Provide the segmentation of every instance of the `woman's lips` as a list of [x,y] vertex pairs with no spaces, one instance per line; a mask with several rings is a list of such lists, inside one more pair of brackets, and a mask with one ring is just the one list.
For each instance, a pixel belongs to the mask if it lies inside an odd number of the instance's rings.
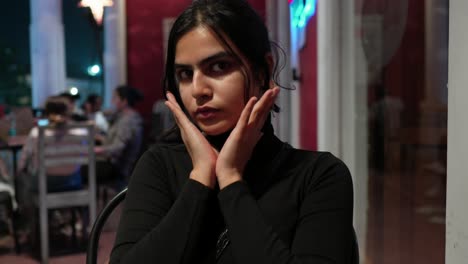
[[210,119],[214,117],[219,111],[219,110],[209,107],[199,107],[195,113],[196,118],[201,120]]

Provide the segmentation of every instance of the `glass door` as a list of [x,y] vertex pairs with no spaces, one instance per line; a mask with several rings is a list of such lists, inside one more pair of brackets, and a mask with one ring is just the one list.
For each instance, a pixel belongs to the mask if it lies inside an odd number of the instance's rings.
[[362,82],[361,103],[366,106],[365,116],[361,116],[356,119],[365,121],[366,142],[361,145],[366,157],[367,175],[366,183],[359,183],[367,185],[367,212],[365,224],[365,244],[360,245],[364,263],[372,264],[391,263],[409,264],[418,263],[444,263],[445,243],[445,218],[447,131],[448,25],[448,8],[449,0],[418,1],[400,0],[354,0],[354,15],[356,39],[355,69],[355,79]]

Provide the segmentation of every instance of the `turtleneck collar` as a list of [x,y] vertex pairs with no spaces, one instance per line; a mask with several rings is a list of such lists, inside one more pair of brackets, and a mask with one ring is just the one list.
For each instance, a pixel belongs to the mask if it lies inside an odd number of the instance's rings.
[[207,139],[214,148],[219,151],[221,150],[225,142],[229,136],[232,131],[233,130],[230,130],[222,134],[213,136],[207,135],[206,137]]
[[[269,118],[262,129],[263,135],[259,141],[256,145],[253,151],[251,158],[248,163],[247,166],[252,163],[256,165],[260,165],[266,163],[273,160],[276,155],[281,149],[284,143],[279,140],[274,134],[274,130]],[[229,136],[231,132],[231,130],[220,135],[212,136],[207,136],[208,141],[219,151],[223,146],[225,142]]]

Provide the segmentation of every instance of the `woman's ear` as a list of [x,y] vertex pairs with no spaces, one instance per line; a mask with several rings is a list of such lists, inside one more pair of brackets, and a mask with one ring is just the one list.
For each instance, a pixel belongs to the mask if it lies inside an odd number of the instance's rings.
[[273,69],[274,64],[273,59],[273,57],[271,53],[268,53],[265,57],[265,59],[267,63],[268,67],[268,72],[269,70],[270,76],[271,76]]
[[272,77],[274,64],[273,57],[271,53],[268,53],[265,57],[265,59],[267,63],[268,67],[268,71],[270,78],[270,80],[267,80],[269,85],[268,84],[269,89],[275,87],[275,84]]
[[[272,88],[276,86],[272,78],[272,73],[274,64],[273,59],[273,57],[271,53],[267,53],[269,54],[265,55],[265,60],[267,68],[266,67],[267,72],[263,71],[264,69],[257,75],[256,80],[258,87],[260,96],[262,96],[267,90]],[[268,81],[267,79],[268,76]]]

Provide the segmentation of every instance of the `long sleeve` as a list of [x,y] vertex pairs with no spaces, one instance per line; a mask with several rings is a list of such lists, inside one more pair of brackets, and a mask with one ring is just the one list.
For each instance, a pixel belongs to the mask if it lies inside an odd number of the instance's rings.
[[131,123],[127,122],[126,117],[122,117],[122,119],[117,121],[115,125],[110,129],[108,138],[105,140],[103,148],[107,156],[111,158],[118,157],[121,155],[128,141],[132,138],[134,129]]
[[[237,263],[349,263],[351,256],[352,213],[353,201],[352,184],[349,172],[343,163],[331,155],[323,155],[314,163],[319,165],[304,167],[302,172],[286,172],[285,180],[288,184],[275,183],[269,192],[256,199],[246,182],[236,182],[223,189],[218,195],[220,205],[229,233],[233,257]],[[293,237],[289,243],[279,236],[277,232],[278,226],[274,227],[272,223],[279,221],[286,224],[289,218],[294,218]],[[268,214],[268,210],[274,211],[289,204],[294,204],[297,199],[297,207],[290,212],[298,211],[297,218],[288,213],[274,217],[283,219],[274,219]],[[303,184],[289,184],[291,177],[304,178]]]
[[136,263],[140,264],[149,263],[189,263],[195,253],[196,242],[200,235],[203,217],[208,209],[208,199],[215,200],[214,191],[195,181],[189,180],[187,176],[181,187],[180,193],[176,194],[172,193],[173,187],[169,183],[168,179],[171,168],[166,167],[165,156],[161,153],[155,153],[148,151],[143,156],[138,163],[131,178],[129,189],[125,202],[115,244],[111,256],[111,263]]
[[132,172],[133,168],[141,154],[141,148],[143,140],[143,134],[142,119],[138,113],[131,109],[127,109],[126,111],[122,111],[109,129],[102,146],[104,156],[99,158],[105,158],[119,171],[120,175],[123,179],[128,180]]

